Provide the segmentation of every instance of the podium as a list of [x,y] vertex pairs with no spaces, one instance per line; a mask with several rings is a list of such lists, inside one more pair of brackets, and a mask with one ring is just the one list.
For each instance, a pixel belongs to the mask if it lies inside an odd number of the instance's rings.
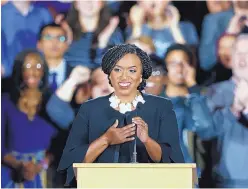
[[168,164],[162,163],[139,163],[135,164],[129,163],[77,163],[73,164],[74,170],[77,180],[77,188],[194,188],[194,186],[197,182],[196,165],[194,164],[178,164],[172,163]]

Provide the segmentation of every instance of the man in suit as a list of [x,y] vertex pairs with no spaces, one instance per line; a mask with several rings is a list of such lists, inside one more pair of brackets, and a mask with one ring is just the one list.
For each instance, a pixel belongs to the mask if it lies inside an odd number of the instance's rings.
[[55,24],[49,24],[42,27],[39,34],[39,40],[37,44],[38,49],[44,54],[47,63],[49,68],[49,79],[50,89],[54,92],[66,79],[69,75],[72,69],[67,63],[64,58],[64,54],[66,51],[69,45],[67,41],[66,31],[59,25]]
[[[90,69],[80,66],[74,68],[64,59],[64,55],[69,45],[67,34],[65,29],[60,25],[52,23],[42,27],[39,34],[39,40],[37,44],[37,48],[43,53],[47,64],[49,69],[49,90],[52,95],[57,89],[66,87],[67,85],[72,86],[73,82],[75,87],[69,89],[71,95],[68,98],[68,105],[70,108],[75,109],[74,105],[76,104],[74,101],[73,97],[77,91],[78,85],[87,82],[89,79],[90,73]],[[68,136],[69,124],[64,124],[67,122],[57,122],[49,116],[47,120],[51,121],[58,130],[57,134],[51,142],[51,146],[49,152],[53,156],[53,161],[50,166],[48,174],[49,174],[49,186],[54,187],[63,187],[64,179],[64,175],[61,175],[56,172],[58,162],[62,153],[64,145]],[[57,103],[56,106],[53,110],[55,114],[60,114],[56,110],[56,108],[62,110]]]

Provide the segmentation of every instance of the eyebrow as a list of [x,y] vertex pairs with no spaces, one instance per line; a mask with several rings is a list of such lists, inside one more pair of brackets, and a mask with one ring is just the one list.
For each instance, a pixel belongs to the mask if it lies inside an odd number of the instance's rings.
[[[115,66],[115,67],[124,68],[122,66],[116,65]],[[127,67],[130,68],[138,68],[135,66],[129,66],[131,67]]]

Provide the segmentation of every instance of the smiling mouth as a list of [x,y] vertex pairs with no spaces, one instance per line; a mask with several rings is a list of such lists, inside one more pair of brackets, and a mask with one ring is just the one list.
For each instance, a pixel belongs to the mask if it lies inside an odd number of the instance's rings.
[[31,77],[27,79],[27,82],[30,84],[34,84],[38,82],[38,79],[34,77]]
[[123,88],[126,88],[130,86],[131,84],[131,82],[119,82],[119,86]]

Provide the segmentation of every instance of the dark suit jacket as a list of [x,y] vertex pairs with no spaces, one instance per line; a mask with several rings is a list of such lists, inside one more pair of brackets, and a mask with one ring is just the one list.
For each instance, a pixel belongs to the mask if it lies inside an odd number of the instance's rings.
[[[63,151],[63,148],[66,142],[68,135],[68,130],[64,130],[54,122],[52,121],[48,115],[47,114],[47,119],[57,128],[57,132],[56,136],[52,139],[50,147],[48,150],[48,152],[53,154],[54,158],[53,164],[57,167]],[[66,62],[65,77],[63,82],[68,78],[71,73],[71,72],[73,69],[69,62]],[[48,98],[49,99],[53,93],[52,94],[51,89],[49,94],[50,94]],[[73,107],[74,103],[73,100],[72,100],[71,104]]]
[[[161,145],[162,153],[162,158],[161,162],[166,163],[183,163],[184,159],[182,153],[179,143],[178,128],[175,113],[173,110],[172,104],[169,100],[162,97],[157,97],[150,95],[142,94],[145,101],[144,105],[140,103],[134,111],[122,114],[111,107],[110,108],[109,95],[85,102],[81,107],[74,121],[58,168],[59,171],[67,170],[67,176],[66,185],[69,186],[73,180],[74,176],[72,165],[74,163],[80,163],[82,162],[90,144],[106,132],[111,125],[118,119],[119,123],[118,127],[121,127],[127,124],[130,124],[133,117],[139,116],[148,124],[149,136]],[[111,145],[95,160],[95,163],[106,163],[123,162],[118,156],[116,159],[116,151],[118,145]],[[138,162],[143,163],[151,163],[152,161],[147,152],[144,145],[137,139],[137,144]],[[120,145],[120,154],[125,157],[123,158],[128,160],[130,156],[133,142],[130,142]]]

